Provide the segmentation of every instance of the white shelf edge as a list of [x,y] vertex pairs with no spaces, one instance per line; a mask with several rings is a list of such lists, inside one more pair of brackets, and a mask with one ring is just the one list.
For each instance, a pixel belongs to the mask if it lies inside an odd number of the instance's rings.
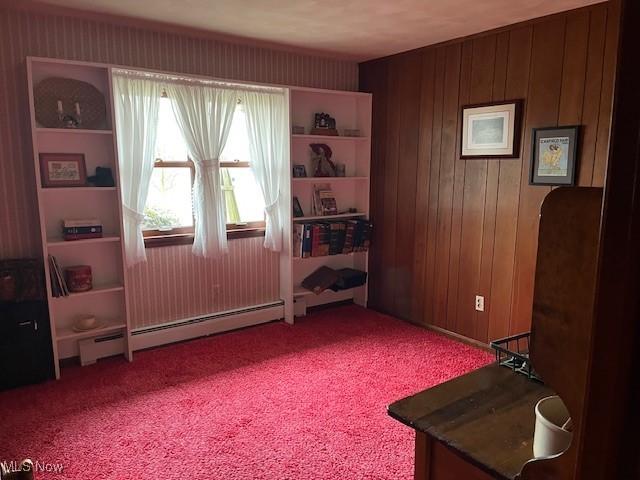
[[122,238],[119,236],[112,235],[108,235],[100,238],[85,239],[65,241],[64,239],[60,238],[53,238],[47,240],[47,247],[64,247],[76,245],[90,244],[107,243],[119,242]]
[[107,321],[107,326],[84,332],[76,332],[70,327],[56,329],[56,338],[57,342],[72,340],[76,340],[95,337],[126,329],[126,324],[121,321]]
[[68,134],[66,133],[81,134],[90,134],[109,135],[113,135],[113,130],[109,129],[86,129],[64,128],[57,128],[37,127],[36,130],[37,133],[61,133]]
[[301,297],[305,296],[312,295],[320,296],[326,293],[332,295],[330,294],[338,295],[343,292],[353,291],[360,288],[366,287],[368,283],[364,283],[366,284],[360,286],[338,291],[339,292],[335,292],[329,288],[317,295],[313,292],[306,289],[300,285],[295,285],[293,289],[293,297]]
[[346,176],[344,177],[292,177],[292,181],[295,183],[325,183],[351,181],[364,181],[369,180],[369,176]]
[[344,219],[367,216],[367,213],[359,212],[354,213],[349,213],[333,215],[314,216],[296,217],[292,217],[293,222],[298,222],[318,220]]
[[104,191],[108,191],[113,192],[117,190],[117,187],[41,187],[40,190],[44,192],[53,192],[53,191],[66,193],[73,192],[85,192]]
[[365,141],[369,139],[369,136],[355,136],[333,135],[324,135],[302,134],[291,134],[291,138],[293,139],[308,140],[312,139],[329,140],[336,140],[359,141]]
[[68,296],[52,297],[55,300],[66,299],[70,299],[80,297],[95,295],[105,294],[124,290],[124,286],[116,284],[112,284],[110,285],[98,286],[88,291],[84,292],[80,292],[70,293]]
[[330,258],[351,257],[359,255],[368,253],[368,249],[364,251],[359,251],[342,254],[325,255],[312,257],[292,257],[293,261],[296,262],[312,261],[314,260]]

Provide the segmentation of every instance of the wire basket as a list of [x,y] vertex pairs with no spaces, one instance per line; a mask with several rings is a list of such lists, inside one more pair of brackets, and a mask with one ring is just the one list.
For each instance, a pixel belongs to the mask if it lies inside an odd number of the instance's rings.
[[497,363],[502,366],[509,368],[515,372],[527,376],[528,378],[542,383],[542,379],[538,375],[533,368],[529,359],[529,349],[531,332],[524,333],[499,339],[491,342],[491,346],[495,351]]

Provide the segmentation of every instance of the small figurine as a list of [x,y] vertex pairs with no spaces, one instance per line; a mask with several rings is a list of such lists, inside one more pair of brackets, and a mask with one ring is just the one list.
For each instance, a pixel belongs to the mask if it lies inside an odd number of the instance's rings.
[[325,144],[309,144],[312,151],[311,161],[314,166],[314,177],[336,177],[336,167],[333,161],[331,160],[332,152],[331,148]]

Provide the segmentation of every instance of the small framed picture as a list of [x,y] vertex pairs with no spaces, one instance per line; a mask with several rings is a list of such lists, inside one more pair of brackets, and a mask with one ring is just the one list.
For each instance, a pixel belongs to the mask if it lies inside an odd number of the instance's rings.
[[305,165],[300,164],[302,165],[294,165],[293,168],[293,176],[294,178],[298,178],[307,177]]
[[534,128],[532,134],[532,153],[529,185],[561,185],[570,186],[575,185],[577,150],[580,128],[579,126],[568,126],[564,127]]
[[42,185],[44,188],[59,187],[85,186],[87,181],[86,172],[85,158],[83,154],[67,153],[42,153],[39,155]]
[[504,102],[496,102],[463,106],[462,111],[461,154],[461,159],[488,158],[515,158],[519,156],[520,138],[521,134],[522,100],[513,100]]
[[293,216],[297,218],[300,217],[304,217],[304,213],[297,197],[293,196]]

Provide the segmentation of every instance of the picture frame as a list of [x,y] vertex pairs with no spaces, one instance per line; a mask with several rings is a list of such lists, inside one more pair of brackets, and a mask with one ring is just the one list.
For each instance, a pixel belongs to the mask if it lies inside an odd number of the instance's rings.
[[519,157],[522,125],[523,99],[468,105],[462,107],[461,112],[460,159],[486,159],[515,158]]
[[87,185],[86,165],[84,154],[76,153],[40,153],[39,157],[42,188],[70,187],[81,187]]
[[532,148],[529,184],[534,185],[561,186],[574,186],[576,177],[580,126],[567,126],[536,128],[532,129]]
[[298,198],[294,196],[293,199],[293,216],[297,218],[305,216]]
[[296,178],[302,178],[307,177],[306,169],[305,165],[301,164],[296,164],[298,165],[293,165],[293,177]]

